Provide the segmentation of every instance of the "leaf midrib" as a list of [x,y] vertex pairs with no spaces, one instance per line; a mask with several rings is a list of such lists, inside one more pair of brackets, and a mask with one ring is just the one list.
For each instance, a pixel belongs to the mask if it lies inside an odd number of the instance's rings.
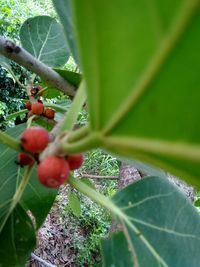
[[51,31],[54,21],[55,20],[52,20],[49,26],[48,33],[47,31],[46,37],[43,43],[38,55],[38,56],[39,61],[42,55],[42,52],[48,40],[49,35]]
[[130,93],[115,112],[113,112],[114,115],[112,116],[103,130],[103,135],[108,135],[112,130],[124,117],[128,113],[132,107],[134,107],[147,91],[149,87],[148,87],[156,77],[159,71],[162,67],[167,59],[174,49],[178,41],[187,28],[190,23],[193,16],[199,4],[199,0],[185,0],[184,4],[180,11],[178,16],[176,16],[175,20],[172,25],[168,33],[164,37],[158,49],[153,56],[152,59],[145,70],[141,75],[135,86],[130,91]]

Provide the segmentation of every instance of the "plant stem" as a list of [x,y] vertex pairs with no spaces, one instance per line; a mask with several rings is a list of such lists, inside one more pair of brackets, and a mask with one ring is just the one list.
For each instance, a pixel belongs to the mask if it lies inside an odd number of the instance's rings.
[[90,126],[87,125],[83,126],[75,131],[74,131],[71,133],[70,134],[68,139],[69,143],[72,142],[76,141],[86,136],[89,132],[89,127]]
[[6,115],[6,120],[9,120],[13,118],[23,114],[29,111],[27,109],[23,109],[23,110],[18,111],[14,113],[10,114],[7,116]]
[[100,139],[99,134],[94,132],[95,133],[91,133],[82,139],[78,140],[77,141],[73,143],[69,143],[68,140],[68,139],[70,135],[67,135],[60,143],[60,149],[58,150],[62,151],[63,154],[72,154],[76,153],[83,152],[87,149],[92,149],[97,147],[100,146],[101,142],[101,137]]
[[70,109],[67,114],[65,119],[60,130],[60,134],[61,133],[67,130],[69,131],[72,130],[75,123],[77,119],[78,115],[82,108],[82,107],[86,100],[85,84],[86,83],[82,82],[75,96]]
[[120,216],[121,218],[121,213],[122,213],[118,207],[107,197],[101,194],[87,185],[85,183],[78,179],[73,178],[75,177],[70,176],[68,180],[68,183],[73,187],[78,190],[85,195],[94,201],[98,204],[104,207],[116,215]]
[[21,151],[21,149],[18,141],[17,141],[13,138],[4,132],[0,131],[0,143],[2,143],[17,151]]
[[82,178],[97,179],[101,179],[114,180],[118,180],[119,178],[119,176],[107,176],[93,175],[85,173],[78,173],[78,177]]
[[0,37],[0,54],[4,55],[5,57],[10,59],[14,61],[29,70],[37,74],[49,84],[57,88],[61,91],[68,95],[74,96],[75,94],[75,87],[66,80],[55,71],[34,57],[28,52],[24,49],[23,48],[16,45],[12,42],[8,40],[1,36]]

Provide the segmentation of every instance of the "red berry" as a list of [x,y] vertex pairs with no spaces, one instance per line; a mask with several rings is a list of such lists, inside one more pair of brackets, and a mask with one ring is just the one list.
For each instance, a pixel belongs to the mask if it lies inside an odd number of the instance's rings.
[[50,108],[46,108],[44,114],[45,117],[49,119],[54,119],[55,111],[54,110]]
[[44,105],[43,104],[39,102],[34,102],[36,103],[32,103],[31,109],[33,113],[33,114],[40,115],[43,113],[44,109]]
[[31,156],[24,153],[19,153],[18,156],[18,163],[23,166],[28,165],[32,165],[34,162],[33,158]]
[[38,178],[42,184],[48,187],[55,188],[57,188],[64,183],[67,179],[69,175],[70,171],[69,166],[66,160],[63,158],[56,156],[48,156],[50,157],[46,157],[43,161],[42,160],[38,166],[37,170],[37,174]]
[[70,170],[74,170],[80,168],[83,163],[84,159],[83,154],[73,154],[75,155],[70,155],[67,157],[67,161],[69,165],[70,169]]
[[29,102],[25,102],[27,103],[25,104],[27,109],[30,110],[31,110],[31,105],[32,105],[30,101],[27,101]]
[[48,144],[49,140],[49,136],[48,131],[40,127],[32,127],[25,129],[25,130],[22,135],[21,140],[21,145],[23,149],[32,153],[38,153],[42,151]]

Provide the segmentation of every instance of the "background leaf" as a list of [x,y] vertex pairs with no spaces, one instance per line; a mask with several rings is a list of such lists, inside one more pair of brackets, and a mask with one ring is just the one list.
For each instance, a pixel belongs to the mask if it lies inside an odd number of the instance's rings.
[[142,0],[138,2],[130,0],[126,1],[119,0],[115,1],[97,1],[87,0],[81,3],[77,0],[73,2],[83,73],[86,80],[88,92],[88,98],[92,130],[101,133],[101,142],[103,147],[116,154],[143,161],[169,171],[195,185],[200,186],[199,178],[200,174],[199,164],[200,160],[200,127],[199,120],[200,80],[199,76],[200,60],[199,48],[200,38],[198,31],[200,26],[199,7],[199,0],[171,0],[166,3],[158,1],[151,2]]
[[69,57],[69,51],[62,29],[60,25],[55,19],[48,16],[38,16],[36,17],[30,18],[25,21],[20,30],[20,38],[23,48],[24,48],[35,57],[44,63],[52,67],[59,67],[64,65],[67,61]]
[[[70,71],[64,69],[54,68],[54,70],[58,73],[66,80],[77,88],[79,87],[82,77],[82,75],[78,73]],[[42,81],[42,85],[43,87],[47,87],[48,85],[48,90],[43,93],[43,97],[51,99],[52,98],[58,97],[62,95],[63,93],[55,88],[56,87],[49,86],[47,82],[46,81]]]
[[[179,267],[195,267],[199,265],[200,257],[199,253],[200,237],[200,227],[199,229],[200,218],[197,211],[185,196],[175,187],[165,179],[151,176],[130,185],[118,193],[113,198],[113,202],[123,213],[123,219],[121,215],[120,221],[124,228],[124,234],[128,243],[128,249],[126,243],[121,234],[115,235],[109,240],[103,241],[104,260],[107,266],[123,266],[160,267],[174,266]],[[117,245],[121,246],[121,254],[117,248]],[[116,240],[121,240],[120,244],[115,244]],[[136,265],[129,264],[134,261]],[[116,259],[121,259],[117,263]],[[131,251],[129,254],[127,250]]]
[[[25,263],[30,252],[35,247],[35,229],[38,229],[41,225],[46,217],[52,205],[58,190],[48,189],[41,185],[36,176],[36,171],[34,168],[28,184],[17,207],[10,215],[10,208],[13,201],[13,197],[21,179],[25,169],[18,166],[15,162],[17,158],[17,152],[12,150],[0,143],[0,149],[1,153],[0,158],[0,223],[0,240],[1,246],[0,255],[7,255],[8,251],[7,248],[8,244],[12,243],[12,247],[13,255],[11,252],[8,260],[11,264],[7,265],[1,265],[7,267],[22,266],[22,263]],[[6,132],[14,137],[18,139],[26,125],[21,125],[10,129]],[[18,246],[23,246],[24,243],[29,244],[24,246],[23,250],[19,251]],[[33,226],[29,218],[30,213],[35,226]],[[0,265],[4,263],[3,257],[0,257]],[[9,233],[7,243],[5,236]],[[25,242],[20,245],[20,240]],[[14,221],[18,222],[13,226]],[[29,235],[26,231],[30,231]],[[14,254],[14,250],[18,251]],[[16,255],[17,252],[18,257]]]
[[70,71],[63,69],[54,68],[55,71],[60,74],[63,78],[69,82],[77,88],[78,88],[82,79],[82,75],[79,73]]
[[52,0],[53,4],[63,26],[64,32],[66,37],[68,41],[69,46],[74,59],[78,65],[79,62],[78,57],[78,53],[75,35],[75,31],[73,22],[72,17],[72,5],[71,0],[59,0],[61,1]]
[[71,210],[76,217],[79,217],[81,214],[81,208],[80,201],[76,194],[74,192],[70,192],[69,197],[68,195],[68,200],[69,200],[68,204]]

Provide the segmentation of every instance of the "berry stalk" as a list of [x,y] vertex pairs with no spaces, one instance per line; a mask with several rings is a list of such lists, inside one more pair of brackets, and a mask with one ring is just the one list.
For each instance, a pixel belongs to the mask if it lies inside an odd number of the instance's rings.
[[0,143],[2,143],[17,151],[21,151],[20,145],[18,141],[17,141],[13,138],[4,132],[0,131]]
[[60,134],[61,133],[67,130],[69,131],[73,129],[73,127],[76,122],[78,115],[82,108],[82,107],[86,100],[85,84],[86,83],[82,82],[75,96],[69,111],[68,112],[66,117],[64,121],[63,122],[62,126],[60,130]]

